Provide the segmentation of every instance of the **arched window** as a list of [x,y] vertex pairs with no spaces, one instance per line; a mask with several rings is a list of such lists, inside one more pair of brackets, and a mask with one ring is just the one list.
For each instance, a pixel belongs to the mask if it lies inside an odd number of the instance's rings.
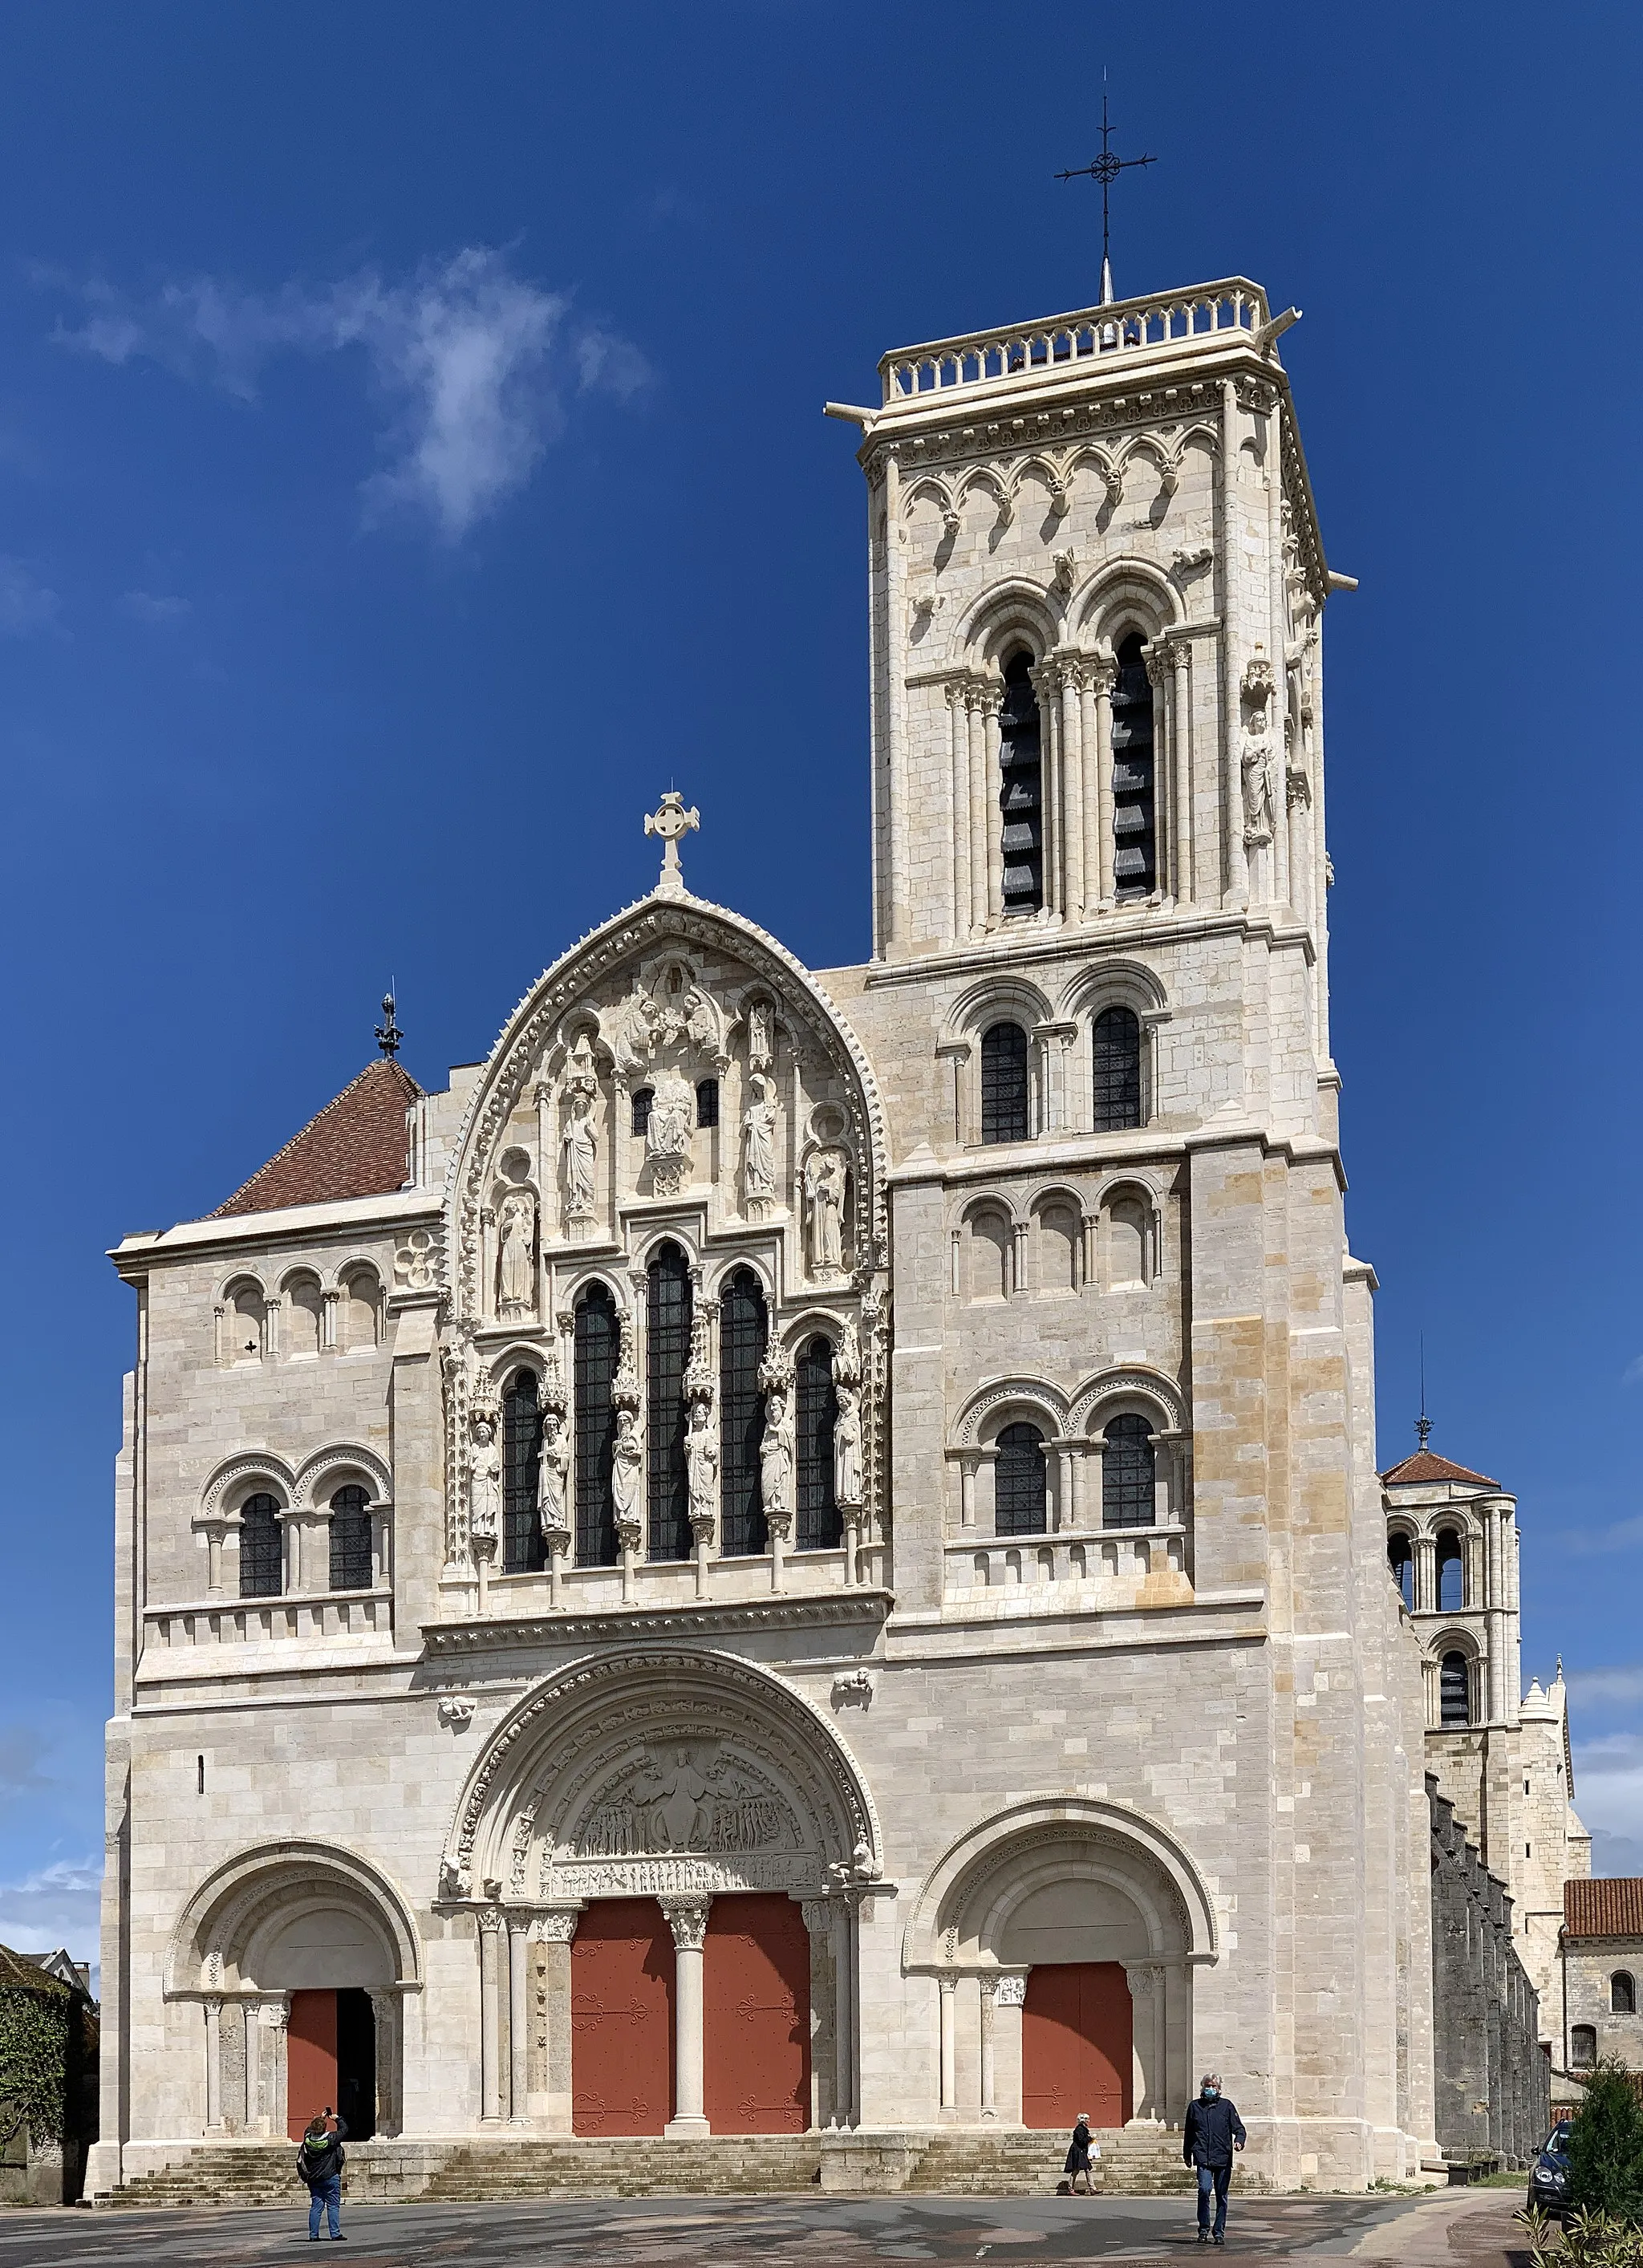
[[973,1300],[1007,1298],[1011,1287],[1013,1232],[1008,1216],[988,1206],[972,1214],[969,1222],[969,1297]]
[[1458,1649],[1444,1653],[1440,1665],[1440,1725],[1443,1727],[1466,1727],[1470,1721],[1470,1668],[1467,1656]]
[[1092,1039],[1093,1053],[1094,1129],[1098,1132],[1138,1128],[1142,1124],[1141,1032],[1138,1016],[1131,1007],[1116,1004],[1101,1011],[1094,1020]]
[[641,1086],[634,1091],[631,1096],[631,1130],[634,1136],[642,1137],[646,1133],[654,1092],[650,1086]]
[[319,1278],[305,1275],[290,1279],[284,1288],[284,1351],[291,1358],[313,1357],[320,1352],[321,1335],[322,1296]]
[[1592,2026],[1576,2025],[1571,2028],[1570,2039],[1571,2066],[1577,2070],[1590,2070],[1596,2062],[1596,2029]]
[[981,1042],[981,1140],[986,1145],[1028,1139],[1029,1130],[1028,1043],[1027,1032],[1018,1024],[1007,1021],[994,1024],[984,1033]]
[[345,1352],[373,1349],[378,1343],[379,1292],[378,1279],[369,1269],[362,1269],[351,1274],[343,1288],[339,1321],[342,1348]]
[[715,1129],[719,1124],[719,1084],[716,1077],[699,1081],[696,1089],[696,1123],[700,1129]]
[[1103,1429],[1102,1476],[1102,1526],[1109,1528],[1148,1528],[1156,1525],[1155,1459],[1151,1440],[1152,1427],[1146,1417],[1131,1412],[1115,1417]]
[[1152,1218],[1149,1205],[1135,1192],[1118,1192],[1109,1198],[1107,1204],[1108,1288],[1145,1287],[1149,1280],[1149,1246]]
[[576,1303],[574,1327],[574,1394],[573,1433],[576,1564],[582,1565],[615,1565],[619,1558],[612,1489],[612,1447],[615,1432],[613,1388],[619,1352],[619,1327],[614,1298],[604,1284],[592,1284]]
[[1407,1535],[1395,1534],[1389,1538],[1388,1551],[1389,1565],[1406,1607],[1412,1611],[1414,1605],[1414,1561],[1411,1545]]
[[842,1543],[842,1524],[836,1499],[834,1441],[836,1400],[833,1375],[833,1349],[829,1340],[820,1335],[809,1341],[798,1357],[795,1367],[797,1483],[797,1549],[824,1550],[836,1548]]
[[248,1598],[279,1596],[283,1589],[283,1542],[277,1499],[270,1493],[260,1492],[249,1496],[241,1506],[239,1548],[239,1596]]
[[1031,677],[1032,656],[1018,650],[1004,670],[1005,692],[1000,718],[1002,909],[1006,914],[1035,912],[1043,906],[1043,834],[1041,738],[1038,704]]
[[372,1578],[371,1521],[365,1488],[350,1484],[339,1489],[331,1498],[328,1535],[328,1587],[333,1591],[369,1589]]
[[232,1292],[226,1319],[229,1361],[240,1363],[260,1361],[262,1357],[267,1310],[262,1292],[255,1284],[242,1284]]
[[1436,1540],[1437,1606],[1440,1611],[1458,1611],[1465,1607],[1464,1557],[1461,1538],[1455,1530],[1447,1529],[1440,1532]]
[[760,1449],[763,1429],[763,1407],[758,1376],[768,1341],[768,1316],[763,1289],[752,1270],[736,1270],[721,1292],[719,1327],[721,1555],[728,1557],[760,1554],[768,1548],[760,1487]]
[[1624,1971],[1616,1971],[1611,1978],[1611,2014],[1631,2016],[1636,2013],[1634,1979],[1631,1973]]
[[683,1560],[692,1557],[693,1543],[689,1520],[688,1479],[684,1451],[685,1419],[684,1376],[689,1356],[691,1299],[689,1263],[681,1248],[667,1241],[659,1247],[648,1269],[647,1366],[648,1556],[652,1561]]
[[1114,842],[1113,870],[1115,898],[1120,902],[1147,897],[1156,886],[1153,734],[1153,700],[1138,634],[1131,632],[1116,648],[1116,675],[1111,702],[1113,819]]
[[1039,1289],[1048,1292],[1069,1292],[1079,1288],[1080,1229],[1078,1213],[1072,1205],[1055,1201],[1043,1204],[1037,1218],[1038,1236]]
[[543,1567],[547,1557],[537,1512],[540,1449],[540,1425],[537,1376],[533,1370],[523,1367],[515,1373],[505,1394],[503,1410],[504,1506],[503,1568],[505,1572],[531,1572]]
[[1037,1535],[1047,1531],[1047,1473],[1041,1431],[1030,1423],[1020,1422],[1004,1427],[998,1435],[995,1475],[995,1532],[999,1535]]

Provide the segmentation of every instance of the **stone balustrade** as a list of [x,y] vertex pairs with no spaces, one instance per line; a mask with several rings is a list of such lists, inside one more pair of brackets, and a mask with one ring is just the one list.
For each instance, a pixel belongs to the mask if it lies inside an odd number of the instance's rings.
[[1118,1610],[1137,1606],[1175,1603],[1191,1598],[1186,1531],[1176,1524],[1122,1530],[1063,1530],[1040,1535],[990,1537],[966,1535],[946,1543],[945,1612],[1021,1615],[1063,1611]]
[[225,1598],[151,1607],[144,1613],[144,1654],[206,1646],[248,1646],[296,1640],[334,1642],[393,1638],[392,1593],[387,1587],[369,1590],[253,1598]]

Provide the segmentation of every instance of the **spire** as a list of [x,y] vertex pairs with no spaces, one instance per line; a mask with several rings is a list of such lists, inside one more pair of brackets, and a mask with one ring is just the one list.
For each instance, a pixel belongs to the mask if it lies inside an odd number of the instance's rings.
[[402,1035],[395,1022],[395,1001],[391,988],[383,998],[382,1007],[385,1021],[374,1030],[379,1049],[383,1056],[390,1059],[394,1057],[402,1042]]
[[1110,151],[1106,73],[1103,70],[1101,153],[1089,165],[1082,168],[1064,170],[1054,177],[1062,180],[1089,176],[1101,183],[1102,200],[1102,248],[1100,306],[1113,305],[1116,299],[1109,254],[1109,188],[1123,170],[1152,165],[1157,159],[1150,154],[1124,160]]

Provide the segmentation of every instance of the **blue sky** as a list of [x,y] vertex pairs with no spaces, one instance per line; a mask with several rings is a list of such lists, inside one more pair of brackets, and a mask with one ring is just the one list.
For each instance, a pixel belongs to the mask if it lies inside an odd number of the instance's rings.
[[703,810],[691,883],[766,923],[816,966],[867,949],[862,498],[848,430],[820,417],[823,398],[866,399],[887,347],[1088,302],[1100,254],[1095,199],[1051,174],[1090,158],[1105,63],[1122,149],[1158,154],[1116,195],[1120,291],[1245,272],[1306,313],[1286,343],[1332,564],[1362,581],[1328,616],[1335,1018],[1353,1246],[1378,1269],[1381,1462],[1410,1447],[1421,1333],[1438,1446],[1520,1495],[1527,1670],[1566,1658],[1577,1698],[1580,1797],[1607,1871],[1643,1871],[1639,1250],[1636,669],[1639,12],[1619,7],[1180,8],[729,5],[11,4],[0,15],[0,678],[10,1248],[0,1517],[0,1939],[92,1950],[107,1684],[109,1480],[132,1306],[102,1256],[122,1233],[208,1211],[361,1066],[390,975],[417,1076],[479,1056],[539,968],[651,875],[638,815],[674,777]]

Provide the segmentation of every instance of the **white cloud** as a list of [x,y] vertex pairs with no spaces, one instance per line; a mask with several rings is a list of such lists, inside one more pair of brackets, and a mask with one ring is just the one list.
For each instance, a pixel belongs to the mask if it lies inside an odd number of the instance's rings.
[[60,602],[56,593],[44,585],[26,562],[10,556],[0,556],[0,635],[22,638],[60,632]]
[[1622,1383],[1628,1385],[1643,1383],[1643,1355],[1639,1355],[1627,1365],[1622,1374]]
[[1643,1844],[1643,1734],[1623,1730],[1576,1742],[1574,1752],[1576,1809],[1593,1833]]
[[575,320],[570,298],[513,273],[502,252],[475,246],[394,284],[369,270],[325,290],[292,283],[268,296],[208,277],[172,284],[136,300],[102,283],[71,284],[58,273],[41,272],[38,282],[75,292],[86,312],[79,325],[57,325],[57,342],[119,366],[141,357],[254,401],[262,365],[278,352],[326,353],[360,348],[390,415],[383,438],[388,463],[363,484],[368,517],[407,506],[426,514],[453,542],[529,479],[548,445],[564,431],[567,394],[600,392],[625,401],[649,380],[649,368],[635,346],[599,325]]
[[40,1953],[64,1947],[75,1959],[94,1962],[98,1959],[100,1868],[89,1859],[79,1862],[56,1860],[14,1882],[0,1882],[0,1940],[18,1952]]
[[190,601],[181,597],[133,589],[124,593],[118,601],[120,610],[132,619],[148,624],[166,626],[186,617],[192,612]]
[[1586,1704],[1600,1704],[1605,1702],[1632,1703],[1643,1699],[1643,1665],[1590,1670],[1566,1672],[1566,1680],[1573,1700]]

